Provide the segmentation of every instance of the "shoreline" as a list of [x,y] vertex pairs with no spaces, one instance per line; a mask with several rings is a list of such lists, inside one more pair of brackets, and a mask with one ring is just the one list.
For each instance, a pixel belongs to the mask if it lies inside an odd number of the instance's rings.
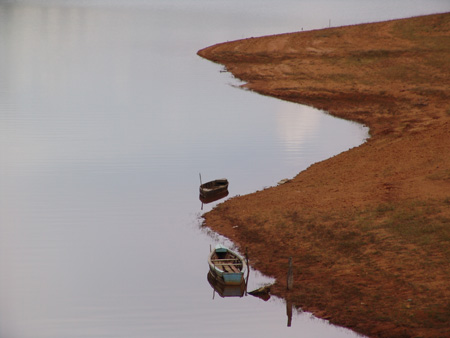
[[[450,119],[450,13],[446,13],[390,21],[245,39],[211,46],[198,52],[200,56],[223,65],[236,77],[245,82],[244,87],[262,94],[319,108],[335,116],[362,123],[370,128],[370,137],[362,145],[312,165],[285,184],[228,200],[204,215],[206,226],[229,238],[241,248],[247,247],[253,267],[277,280],[272,293],[317,316],[371,337],[449,337],[450,303],[450,155]],[[289,256],[294,260],[294,289],[288,292],[285,281]]]

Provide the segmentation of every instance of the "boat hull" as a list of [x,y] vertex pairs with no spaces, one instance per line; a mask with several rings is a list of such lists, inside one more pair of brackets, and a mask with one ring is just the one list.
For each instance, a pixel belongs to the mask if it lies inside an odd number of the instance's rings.
[[221,280],[223,284],[228,285],[240,285],[244,280],[244,272],[234,273],[225,272],[217,268],[211,267],[210,268],[210,272]]
[[200,192],[200,196],[204,198],[211,198],[215,196],[223,194],[228,192],[228,186],[229,184],[227,179],[220,179],[212,181],[200,185],[199,192]]

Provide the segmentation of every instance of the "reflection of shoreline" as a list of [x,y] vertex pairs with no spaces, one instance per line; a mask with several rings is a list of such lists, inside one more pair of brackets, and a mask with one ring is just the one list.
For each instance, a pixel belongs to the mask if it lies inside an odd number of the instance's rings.
[[[450,148],[448,99],[450,87],[441,85],[450,83],[450,44],[443,48],[440,39],[450,37],[450,13],[400,20],[243,40],[220,44],[199,51],[199,55],[222,64],[237,77],[246,82],[246,87],[262,94],[312,106],[328,111],[333,115],[369,125],[372,137],[363,145],[313,165],[286,184],[229,200],[223,206],[204,215],[206,225],[258,256],[254,267],[282,282],[285,276],[286,256],[293,255],[299,274],[295,275],[297,287],[289,292],[297,305],[335,323],[355,328],[361,333],[383,337],[398,335],[435,337],[446,335],[445,329],[437,318],[418,316],[412,322],[405,312],[405,295],[419,292],[414,286],[423,286],[423,297],[407,304],[408,314],[426,313],[431,306],[439,313],[448,313],[444,298],[437,295],[447,293],[448,274],[441,259],[448,260],[448,253],[436,227],[445,228],[450,215],[448,204],[448,186],[450,159],[446,154]],[[423,228],[431,229],[433,239],[427,244],[423,243]],[[277,282],[273,293],[286,297],[285,287]],[[431,246],[436,255],[419,255],[418,251],[428,252]],[[420,222],[412,215],[427,210],[426,217],[419,216]],[[433,276],[433,280],[423,280],[424,274]],[[435,60],[447,60],[439,64]]]

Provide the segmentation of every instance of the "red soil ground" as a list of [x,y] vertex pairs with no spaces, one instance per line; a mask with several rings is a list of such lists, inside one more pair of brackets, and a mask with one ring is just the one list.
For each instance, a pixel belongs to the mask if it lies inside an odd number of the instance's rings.
[[[247,247],[253,267],[278,280],[272,292],[293,302],[297,306],[318,316],[372,337],[450,337],[450,13],[393,21],[248,39],[216,45],[199,51],[200,56],[222,64],[237,77],[247,82],[245,87],[263,94],[324,109],[333,115],[360,122],[370,127],[371,137],[365,144],[313,165],[285,184],[249,195],[232,198],[205,215],[205,225],[231,239],[243,249]],[[289,256],[294,260],[294,289],[286,291],[286,270]]]

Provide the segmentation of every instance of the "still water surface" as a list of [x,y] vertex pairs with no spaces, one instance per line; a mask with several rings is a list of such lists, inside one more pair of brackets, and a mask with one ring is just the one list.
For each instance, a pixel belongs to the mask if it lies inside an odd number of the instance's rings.
[[[282,178],[293,176],[313,163],[360,144],[367,136],[367,129],[357,124],[334,118],[311,108],[284,102],[235,88],[238,82],[218,66],[196,56],[197,50],[214,43],[246,37],[339,25],[387,19],[450,10],[446,1],[319,1],[132,0],[94,1],[32,0],[0,2],[0,336],[5,338],[96,337],[223,337],[232,335],[251,337],[356,337],[351,331],[335,327],[304,313],[294,313],[292,327],[288,328],[284,301],[273,298],[266,302],[250,296],[242,298],[220,298],[206,280],[208,246],[227,241],[201,228],[201,204],[198,198],[199,171],[204,181],[225,176],[230,180],[230,196],[249,193],[273,185]],[[271,279],[254,272],[250,275],[249,289],[255,288]],[[202,211],[210,210],[214,204],[207,204]]]

